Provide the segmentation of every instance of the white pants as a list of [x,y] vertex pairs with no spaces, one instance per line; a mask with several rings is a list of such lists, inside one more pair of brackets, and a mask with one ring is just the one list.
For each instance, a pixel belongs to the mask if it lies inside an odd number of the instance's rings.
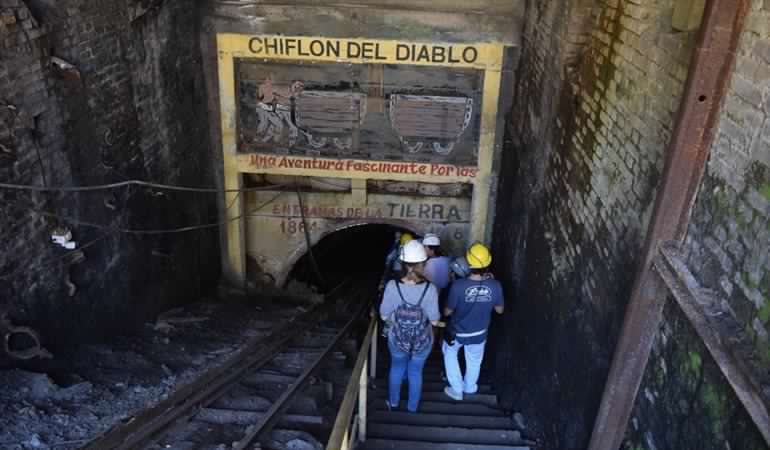
[[[442,346],[444,358],[444,363],[447,379],[451,387],[455,392],[460,393],[472,394],[478,392],[478,380],[486,342],[478,344],[463,345],[456,341],[452,346],[448,345],[444,340]],[[465,376],[463,379],[458,360],[458,353],[461,347],[465,348],[465,352],[466,371]]]

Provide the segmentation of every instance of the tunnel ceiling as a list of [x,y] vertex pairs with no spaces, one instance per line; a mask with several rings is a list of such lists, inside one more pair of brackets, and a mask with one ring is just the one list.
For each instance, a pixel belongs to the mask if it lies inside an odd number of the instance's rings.
[[335,2],[331,1],[310,1],[292,2],[291,6],[283,2],[239,2],[208,0],[208,16],[221,26],[226,26],[232,32],[315,36],[360,37],[391,39],[438,40],[449,42],[466,40],[477,41],[497,41],[519,44],[525,8],[525,1],[481,0],[467,2],[454,0],[445,0],[426,2],[412,2],[401,0]]

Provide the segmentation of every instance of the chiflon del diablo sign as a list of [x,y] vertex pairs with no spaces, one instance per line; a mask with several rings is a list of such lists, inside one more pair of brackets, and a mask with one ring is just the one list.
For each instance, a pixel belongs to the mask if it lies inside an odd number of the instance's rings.
[[393,61],[405,63],[459,64],[468,65],[476,63],[480,54],[479,49],[473,45],[430,44],[416,43],[402,43],[390,41],[349,40],[337,39],[271,36],[251,37],[248,46],[252,54],[265,57],[276,56],[285,58],[358,59],[373,61]]

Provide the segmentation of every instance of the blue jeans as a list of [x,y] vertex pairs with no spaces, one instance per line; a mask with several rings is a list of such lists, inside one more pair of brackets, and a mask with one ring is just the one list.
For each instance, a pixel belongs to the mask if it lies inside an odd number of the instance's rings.
[[388,338],[388,346],[391,356],[391,364],[389,374],[389,402],[392,407],[397,407],[400,402],[400,392],[405,372],[408,379],[408,396],[407,409],[411,412],[416,412],[420,401],[422,386],[422,371],[426,361],[432,349],[432,345],[427,346],[426,350],[418,354],[408,354],[403,352],[398,349],[393,341],[392,335]]

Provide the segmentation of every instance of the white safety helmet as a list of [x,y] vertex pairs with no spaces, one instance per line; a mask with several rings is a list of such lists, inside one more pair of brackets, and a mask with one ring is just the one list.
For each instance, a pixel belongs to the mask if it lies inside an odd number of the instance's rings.
[[425,246],[440,246],[440,241],[439,237],[435,234],[431,233],[426,233],[428,234],[425,234],[422,240],[422,244]]
[[408,241],[404,246],[401,247],[400,255],[399,259],[403,262],[408,263],[420,263],[426,261],[428,257],[426,251],[424,247],[421,243],[416,240]]

